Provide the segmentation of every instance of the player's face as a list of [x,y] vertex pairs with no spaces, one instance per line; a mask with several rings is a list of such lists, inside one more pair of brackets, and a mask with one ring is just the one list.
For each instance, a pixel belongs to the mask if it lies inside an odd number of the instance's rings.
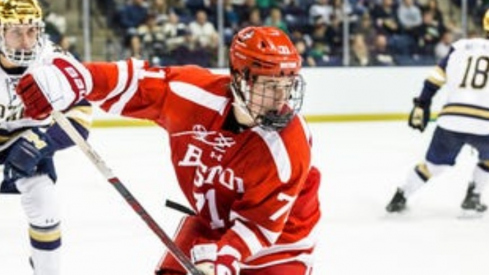
[[294,87],[295,81],[295,77],[289,77],[285,76],[281,77],[259,76],[253,86],[250,98],[249,108],[251,112],[255,117],[266,114],[269,112],[283,113],[282,112],[290,110],[287,105]]
[[30,51],[34,48],[37,43],[37,40],[40,34],[40,28],[32,25],[12,25],[5,28],[4,32],[5,44],[6,48],[15,51]]

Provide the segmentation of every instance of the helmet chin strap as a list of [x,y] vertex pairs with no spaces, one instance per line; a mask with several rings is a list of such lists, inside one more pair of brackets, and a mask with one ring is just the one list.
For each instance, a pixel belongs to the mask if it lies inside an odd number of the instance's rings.
[[245,102],[244,102],[242,98],[238,93],[233,85],[231,85],[231,90],[233,94],[234,98],[234,102],[232,103],[233,107],[233,111],[235,115],[238,122],[243,125],[249,127],[255,126],[256,123],[255,120],[250,113]]

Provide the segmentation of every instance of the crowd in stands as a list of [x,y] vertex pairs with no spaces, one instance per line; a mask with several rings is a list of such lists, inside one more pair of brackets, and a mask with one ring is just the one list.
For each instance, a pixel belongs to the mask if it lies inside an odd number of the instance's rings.
[[[207,67],[216,67],[219,42],[228,48],[234,34],[243,27],[263,25],[276,26],[288,34],[303,57],[305,67],[326,66],[377,66],[408,65],[432,65],[447,54],[452,42],[462,37],[462,30],[455,20],[442,12],[439,6],[439,0],[222,0],[224,12],[224,36],[220,38],[217,29],[218,23],[217,0],[96,0],[98,8],[107,16],[108,26],[116,33],[122,47],[120,58],[133,57],[148,59],[153,63],[161,65],[196,64]],[[468,0],[469,10],[479,25],[481,15],[489,6],[489,0]],[[59,34],[53,34],[61,42],[63,38],[63,24],[55,24],[62,26],[58,28]],[[349,63],[344,65],[344,49],[348,49]],[[345,26],[348,31],[347,48],[344,41]],[[49,15],[45,18],[50,22],[56,22],[56,18]],[[453,5],[460,6],[462,0],[451,0]]]

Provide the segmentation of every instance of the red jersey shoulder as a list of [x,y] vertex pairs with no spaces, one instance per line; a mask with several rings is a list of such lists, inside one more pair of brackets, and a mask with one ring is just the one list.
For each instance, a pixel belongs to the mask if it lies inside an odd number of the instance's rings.
[[217,74],[205,68],[193,65],[187,65],[185,66],[168,67],[166,72],[168,81],[171,82],[181,82],[193,85],[213,94],[224,96],[230,94],[229,88],[230,82],[230,76],[228,75]]
[[215,74],[208,70],[197,66],[165,67],[165,82],[168,87],[168,94],[166,95],[160,117],[160,125],[164,126],[170,133],[183,131],[187,131],[198,125],[207,129],[212,129],[222,124],[225,115],[232,101],[232,95],[229,89],[229,76]]
[[265,131],[258,127],[253,128],[252,131],[258,136],[260,141],[250,145],[253,149],[249,151],[251,162],[259,169],[269,170],[267,172],[263,171],[265,175],[275,175],[281,183],[288,183],[297,180],[303,172],[309,170],[311,158],[310,135],[307,126],[303,120],[299,117],[295,117],[290,124],[280,132],[270,131]]

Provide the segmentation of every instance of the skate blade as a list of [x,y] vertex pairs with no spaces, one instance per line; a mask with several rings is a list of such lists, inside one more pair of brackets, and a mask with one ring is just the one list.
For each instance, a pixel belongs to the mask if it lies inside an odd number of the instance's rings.
[[484,216],[484,212],[482,212],[474,210],[462,210],[459,216],[457,217],[460,219],[467,220],[476,219],[480,219]]

